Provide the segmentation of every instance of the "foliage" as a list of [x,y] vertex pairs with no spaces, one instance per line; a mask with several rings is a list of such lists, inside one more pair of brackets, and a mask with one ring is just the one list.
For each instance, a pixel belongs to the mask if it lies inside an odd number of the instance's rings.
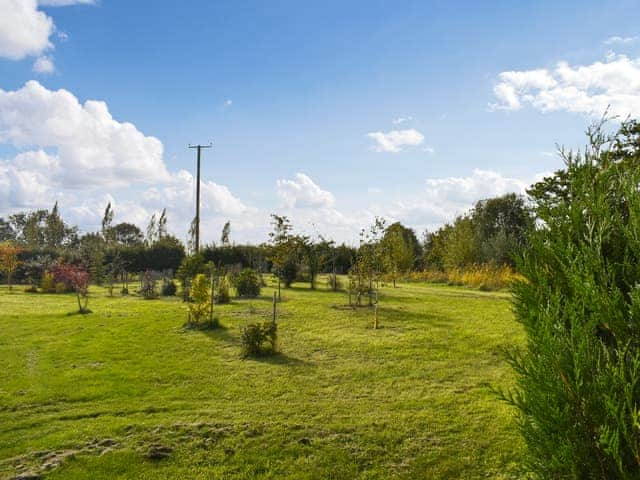
[[397,222],[386,227],[383,235],[380,241],[382,250],[384,269],[387,274],[391,277],[394,287],[399,276],[412,270],[421,256],[421,248],[414,231],[405,227],[401,223]]
[[237,277],[235,281],[235,286],[237,294],[241,297],[254,298],[260,296],[261,284],[259,275],[253,269],[244,269]]
[[624,122],[618,133],[609,138],[599,124],[589,130],[590,145],[585,152],[563,152],[567,167],[533,187],[530,192],[541,225],[530,237],[519,264],[519,270],[526,280],[514,284],[515,312],[527,335],[527,350],[512,353],[511,361],[518,375],[518,387],[508,398],[519,409],[521,430],[528,447],[526,467],[538,478],[632,479],[640,477],[640,444],[638,440],[638,407],[640,403],[640,284],[640,194],[638,187],[640,180],[640,123]]
[[272,221],[271,223],[273,230],[269,234],[271,249],[270,259],[273,265],[274,272],[287,288],[295,281],[299,267],[299,244],[298,240],[292,233],[293,227],[288,217],[271,214]]
[[205,274],[197,274],[191,283],[190,291],[192,302],[188,305],[189,317],[189,322],[198,324],[203,323],[210,313],[211,309],[211,302],[210,281]]
[[53,274],[49,272],[44,272],[41,282],[41,288],[44,293],[56,293],[56,284],[55,279]]
[[452,223],[446,224],[434,232],[425,232],[423,262],[427,269],[449,270],[455,268],[465,268],[479,264],[507,265],[514,266],[514,258],[525,245],[528,234],[534,227],[534,219],[530,208],[521,195],[507,194],[503,196],[479,201],[469,213],[457,217]]
[[161,291],[161,295],[166,297],[169,296],[175,296],[177,292],[177,288],[176,284],[173,280],[169,280],[163,284]]
[[204,257],[199,253],[197,254],[185,256],[176,273],[176,278],[182,283],[183,300],[186,301],[190,298],[189,290],[192,279],[197,275],[205,271]]
[[231,302],[230,289],[229,281],[226,276],[220,277],[216,286],[216,303],[221,304],[227,304]]
[[231,225],[230,221],[228,221],[224,224],[223,229],[221,235],[221,244],[224,246],[228,246],[230,245],[230,241]]
[[7,277],[7,281],[10,291],[12,288],[12,278],[14,273],[20,264],[19,255],[22,250],[22,248],[13,244],[10,242],[0,243],[0,272],[4,273]]
[[245,358],[252,356],[256,356],[277,353],[277,323],[268,321],[261,324],[250,324],[242,329],[241,343],[242,347],[242,357]]
[[59,264],[54,267],[53,275],[57,282],[56,287],[56,292],[58,289],[58,283],[64,284],[65,290],[75,291],[78,304],[78,313],[90,313],[87,307],[88,301],[89,285],[90,277],[88,272],[82,267],[76,265],[66,264]]
[[330,289],[334,291],[342,290],[343,286],[342,282],[340,279],[338,275],[332,273],[327,276],[327,284]]

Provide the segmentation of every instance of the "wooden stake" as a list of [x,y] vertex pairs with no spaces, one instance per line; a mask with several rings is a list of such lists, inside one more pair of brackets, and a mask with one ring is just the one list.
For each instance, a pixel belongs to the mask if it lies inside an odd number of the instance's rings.
[[276,323],[277,309],[277,302],[276,293],[274,290],[273,299],[273,318],[272,322],[275,324]]

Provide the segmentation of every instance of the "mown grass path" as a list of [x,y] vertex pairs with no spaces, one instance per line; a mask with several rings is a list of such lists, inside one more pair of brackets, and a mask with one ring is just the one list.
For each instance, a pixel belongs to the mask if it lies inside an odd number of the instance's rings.
[[240,327],[269,317],[271,288],[264,288],[262,299],[234,301],[230,306],[215,307],[224,328],[212,331],[184,330],[185,306],[176,299],[144,300],[135,296],[108,298],[99,287],[92,287],[91,315],[68,315],[75,307],[74,296],[0,292],[0,478],[10,478],[19,472],[32,471],[53,479],[179,478],[378,479],[401,478],[516,478],[521,445],[511,410],[491,390],[510,386],[513,377],[501,349],[523,342],[522,331],[512,318],[508,295],[441,286],[408,284],[382,289],[379,330],[371,330],[372,310],[345,308],[346,295],[323,290],[311,291],[301,283],[286,291],[280,307],[279,341],[282,354],[271,358],[240,360]]

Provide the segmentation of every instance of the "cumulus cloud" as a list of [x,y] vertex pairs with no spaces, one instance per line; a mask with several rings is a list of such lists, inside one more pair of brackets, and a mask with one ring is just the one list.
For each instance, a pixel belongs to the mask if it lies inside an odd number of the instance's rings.
[[491,109],[518,110],[527,105],[544,112],[563,111],[593,115],[602,115],[608,107],[611,114],[625,116],[629,115],[636,116],[640,115],[640,59],[631,59],[624,55],[614,55],[604,62],[595,62],[589,65],[570,66],[567,62],[559,62],[553,70],[541,69],[522,71],[507,71],[499,74],[499,81],[493,89],[498,102],[491,105]]
[[[188,171],[169,172],[163,158],[163,145],[158,139],[144,135],[134,124],[113,119],[105,102],[89,100],[81,104],[72,93],[65,90],[52,91],[33,81],[14,91],[0,91],[0,144],[20,152],[11,158],[0,159],[0,216],[21,209],[48,208],[59,200],[69,221],[76,222],[84,229],[92,230],[98,227],[105,205],[110,201],[119,208],[118,221],[129,221],[143,226],[153,213],[167,206],[170,228],[184,238],[194,214],[195,200],[195,180]],[[225,186],[206,179],[201,182],[201,210],[203,238],[207,238],[206,226],[211,228],[233,218],[236,230],[250,229],[259,223],[268,224],[256,220],[257,211],[247,206]],[[211,238],[218,235],[211,232]]]
[[426,228],[434,228],[443,223],[449,221],[468,210],[478,201],[484,199],[511,193],[523,194],[528,186],[542,177],[542,174],[530,179],[521,179],[505,176],[497,172],[489,170],[474,169],[469,176],[455,176],[440,178],[430,178],[426,180],[422,191],[417,195],[394,202],[388,207],[374,205],[373,210],[384,211],[387,218],[400,221],[412,226],[419,230]]
[[41,73],[49,73],[53,71],[53,60],[43,55],[54,47],[50,37],[56,32],[61,40],[67,39],[66,34],[57,31],[52,18],[38,8],[42,6],[58,7],[79,4],[94,4],[95,0],[0,0],[0,58],[15,60],[20,60],[26,57],[40,57],[34,66],[34,71]]
[[41,56],[36,59],[33,66],[33,71],[37,73],[47,74],[55,72],[55,67],[52,58],[47,56]]
[[402,151],[405,147],[414,146],[418,146],[424,142],[424,135],[415,129],[407,129],[405,130],[393,130],[385,133],[380,131],[367,133],[367,136],[375,141],[374,150],[378,152],[387,152],[396,153]]
[[277,193],[285,206],[289,208],[309,208],[332,207],[335,201],[332,193],[321,188],[309,177],[302,173],[297,173],[294,179],[281,179],[277,180]]
[[36,0],[0,0],[0,57],[13,60],[19,60],[29,56],[38,56],[53,46],[49,38],[54,31],[54,24],[51,18],[37,8]]
[[19,90],[7,91],[0,90],[0,143],[7,143],[19,148],[54,149],[59,158],[58,168],[47,173],[64,188],[92,185],[112,186],[140,182],[156,182],[169,178],[163,159],[163,145],[157,138],[144,135],[133,124],[114,120],[105,102],[92,100],[81,103],[71,92],[64,90],[50,91],[35,81],[31,81]]

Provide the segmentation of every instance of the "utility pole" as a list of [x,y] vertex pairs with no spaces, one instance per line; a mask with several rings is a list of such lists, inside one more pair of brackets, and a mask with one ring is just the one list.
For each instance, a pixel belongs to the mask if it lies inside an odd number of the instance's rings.
[[212,148],[213,144],[211,143],[208,145],[193,145],[189,144],[188,148],[193,149],[197,149],[197,170],[196,193],[196,206],[195,229],[195,253],[199,253],[200,237],[200,187],[201,165],[201,150],[204,148]]

